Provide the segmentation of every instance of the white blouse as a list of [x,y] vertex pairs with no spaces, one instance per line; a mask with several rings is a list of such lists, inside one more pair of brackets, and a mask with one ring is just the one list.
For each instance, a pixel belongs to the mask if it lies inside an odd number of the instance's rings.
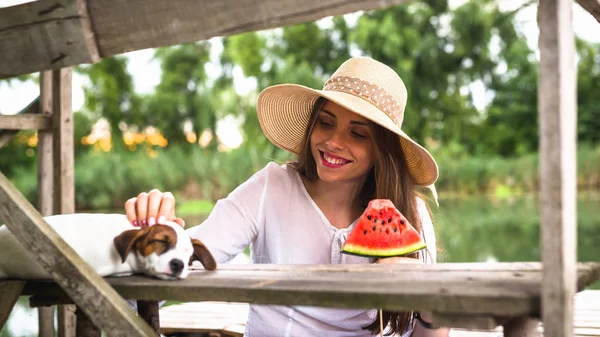
[[[307,192],[298,173],[292,168],[274,163],[270,163],[238,187],[226,198],[218,201],[210,215],[203,223],[188,230],[190,236],[200,239],[212,253],[218,263],[228,263],[250,244],[252,263],[287,264],[359,264],[372,263],[373,259],[340,253],[341,249],[354,224],[345,229],[338,229],[332,226]],[[301,306],[257,305],[251,304],[245,332],[246,337],[330,336],[337,337],[364,337],[372,335],[361,327],[374,323],[378,310],[330,308]],[[431,248],[425,262],[435,263],[436,254],[434,229],[424,202],[419,198],[419,208],[425,240]],[[407,331],[403,336],[409,336],[412,331]]]

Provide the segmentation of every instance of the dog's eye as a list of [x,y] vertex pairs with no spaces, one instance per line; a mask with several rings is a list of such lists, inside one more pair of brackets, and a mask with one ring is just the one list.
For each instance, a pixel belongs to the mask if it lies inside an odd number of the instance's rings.
[[149,244],[158,243],[165,244],[163,245],[167,245],[169,244],[167,240],[163,240],[153,239],[148,241]]

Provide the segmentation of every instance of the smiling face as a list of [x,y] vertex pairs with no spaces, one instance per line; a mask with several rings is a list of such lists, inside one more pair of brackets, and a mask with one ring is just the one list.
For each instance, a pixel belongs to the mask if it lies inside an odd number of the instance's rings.
[[375,158],[374,144],[371,134],[370,121],[328,100],[318,113],[310,138],[310,149],[316,164],[317,174],[322,181],[331,183],[338,182],[362,182],[374,164]]

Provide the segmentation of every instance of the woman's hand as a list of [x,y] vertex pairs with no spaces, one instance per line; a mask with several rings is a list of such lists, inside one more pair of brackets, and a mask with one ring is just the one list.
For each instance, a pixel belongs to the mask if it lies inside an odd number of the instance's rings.
[[386,258],[382,258],[377,260],[376,263],[379,264],[405,264],[409,263],[416,264],[421,264],[422,260],[417,258],[403,257],[390,257]]
[[128,220],[135,226],[139,226],[143,227],[150,226],[157,224],[163,224],[167,221],[173,221],[184,227],[185,223],[184,220],[175,216],[175,198],[171,192],[161,192],[156,189],[154,189],[149,192],[142,192],[136,197],[130,199],[125,202],[125,209]]

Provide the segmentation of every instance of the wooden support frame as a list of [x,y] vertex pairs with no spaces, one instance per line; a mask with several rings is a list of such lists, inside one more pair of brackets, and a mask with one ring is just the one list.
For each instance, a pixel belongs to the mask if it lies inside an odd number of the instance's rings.
[[579,5],[587,11],[600,23],[600,0],[576,0]]
[[[211,38],[317,20],[327,16],[344,14],[363,10],[381,8],[406,3],[412,0],[309,0],[302,1],[290,0],[232,0],[210,1],[181,0],[174,6],[172,2],[136,0],[125,1],[117,0],[90,1],[80,0],[61,0],[57,1],[38,1],[0,9],[0,17],[7,19],[0,22],[0,50],[7,51],[0,54],[0,78],[94,62],[102,58],[135,50],[193,42]],[[41,40],[51,38],[50,42]]]
[[33,252],[39,256],[39,262],[44,268],[97,326],[113,336],[155,336],[154,332],[128,305],[105,280],[101,277],[69,246],[64,241],[43,219],[39,213],[11,183],[4,175],[0,173],[0,216],[6,220],[6,224],[18,240]]
[[[53,140],[51,128],[50,130],[38,130],[38,163],[37,178],[38,186],[37,190],[38,210],[42,216],[48,216],[53,214],[53,156],[52,147]],[[52,71],[40,72],[40,93],[38,109],[40,114],[49,118],[52,114]],[[54,337],[54,313],[53,307],[48,306],[38,308],[38,325],[39,337]]]
[[566,337],[573,336],[573,299],[576,289],[576,230],[577,226],[576,213],[576,116],[577,112],[576,95],[575,39],[572,24],[572,0],[539,0],[538,15],[540,31],[539,44],[540,52],[538,98],[540,129],[540,158],[541,242],[542,260],[544,267],[542,290],[542,308],[545,337]]
[[4,281],[0,283],[0,299],[3,299],[0,302],[0,331],[1,331],[9,316],[14,306],[22,292],[25,285],[25,281]]

